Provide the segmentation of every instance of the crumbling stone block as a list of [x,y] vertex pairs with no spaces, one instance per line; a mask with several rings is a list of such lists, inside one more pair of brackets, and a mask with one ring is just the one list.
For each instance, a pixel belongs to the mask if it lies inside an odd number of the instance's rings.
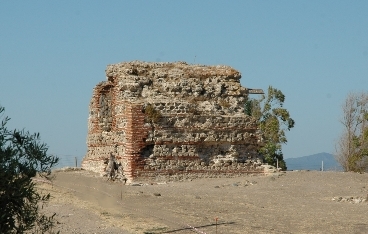
[[214,66],[190,65],[184,62],[168,63],[153,63],[135,61],[109,65],[106,70],[107,80],[96,85],[90,104],[90,109],[88,121],[87,153],[83,160],[82,165],[85,169],[103,173],[105,160],[109,158],[111,153],[122,166],[125,175],[130,181],[141,178],[187,178],[221,176],[226,176],[244,173],[256,173],[263,172],[262,160],[257,153],[262,139],[258,132],[255,120],[250,116],[244,115],[244,106],[249,90],[240,85],[241,73],[228,66]]

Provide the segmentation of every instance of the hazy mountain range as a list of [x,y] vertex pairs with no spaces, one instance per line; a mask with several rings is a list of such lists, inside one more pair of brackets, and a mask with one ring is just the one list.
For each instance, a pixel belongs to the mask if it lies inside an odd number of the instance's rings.
[[343,169],[340,165],[336,160],[332,154],[327,153],[323,152],[324,153],[320,153],[312,155],[295,158],[289,158],[285,159],[287,170],[321,170],[322,166],[322,160],[323,162],[323,168],[325,171],[330,170],[340,171]]

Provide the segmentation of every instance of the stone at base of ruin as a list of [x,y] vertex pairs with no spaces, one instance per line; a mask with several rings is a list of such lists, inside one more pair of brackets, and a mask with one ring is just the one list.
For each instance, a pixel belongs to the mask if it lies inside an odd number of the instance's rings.
[[240,85],[241,73],[228,66],[214,66],[190,65],[184,62],[166,63],[153,63],[135,61],[109,65],[106,70],[107,80],[100,83],[95,87],[91,101],[88,122],[87,153],[82,162],[82,168],[103,173],[106,166],[104,162],[113,153],[117,162],[121,164],[124,174],[129,181],[144,179],[156,180],[163,179],[179,179],[203,177],[231,176],[246,173],[263,173],[262,158],[256,153],[263,141],[259,134],[255,120],[244,113],[244,104],[247,98],[249,90]]

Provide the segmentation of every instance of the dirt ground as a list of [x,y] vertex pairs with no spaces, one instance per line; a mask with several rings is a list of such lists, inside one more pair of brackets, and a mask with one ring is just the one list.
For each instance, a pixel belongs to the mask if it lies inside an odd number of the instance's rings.
[[43,210],[49,213],[56,212],[57,228],[62,233],[123,233],[127,234],[172,233],[178,234],[187,233],[216,233],[220,234],[237,233],[368,233],[368,204],[365,200],[368,193],[368,174],[347,173],[341,172],[300,171],[253,176],[249,175],[233,178],[224,178],[198,179],[191,181],[160,183],[152,182],[136,183],[129,185],[109,181],[91,172],[81,170],[75,171],[54,172],[55,178],[52,184],[38,182],[39,189],[44,192],[50,192],[52,196],[50,203]]

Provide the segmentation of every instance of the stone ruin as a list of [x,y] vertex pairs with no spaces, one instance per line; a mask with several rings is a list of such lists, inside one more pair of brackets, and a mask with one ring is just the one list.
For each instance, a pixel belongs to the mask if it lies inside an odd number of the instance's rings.
[[240,82],[241,74],[236,70],[228,66],[213,66],[191,65],[184,62],[166,63],[153,63],[134,61],[108,65],[106,71],[107,81],[100,82],[94,89],[91,101],[88,121],[87,152],[82,162],[82,168],[89,170],[104,173],[106,167],[104,163],[113,154],[128,181],[147,179],[151,180],[168,179],[186,179],[202,177],[232,176],[247,173],[260,173],[265,171],[261,158],[257,153],[262,140],[253,117],[244,114],[244,105],[250,90],[241,86]]

